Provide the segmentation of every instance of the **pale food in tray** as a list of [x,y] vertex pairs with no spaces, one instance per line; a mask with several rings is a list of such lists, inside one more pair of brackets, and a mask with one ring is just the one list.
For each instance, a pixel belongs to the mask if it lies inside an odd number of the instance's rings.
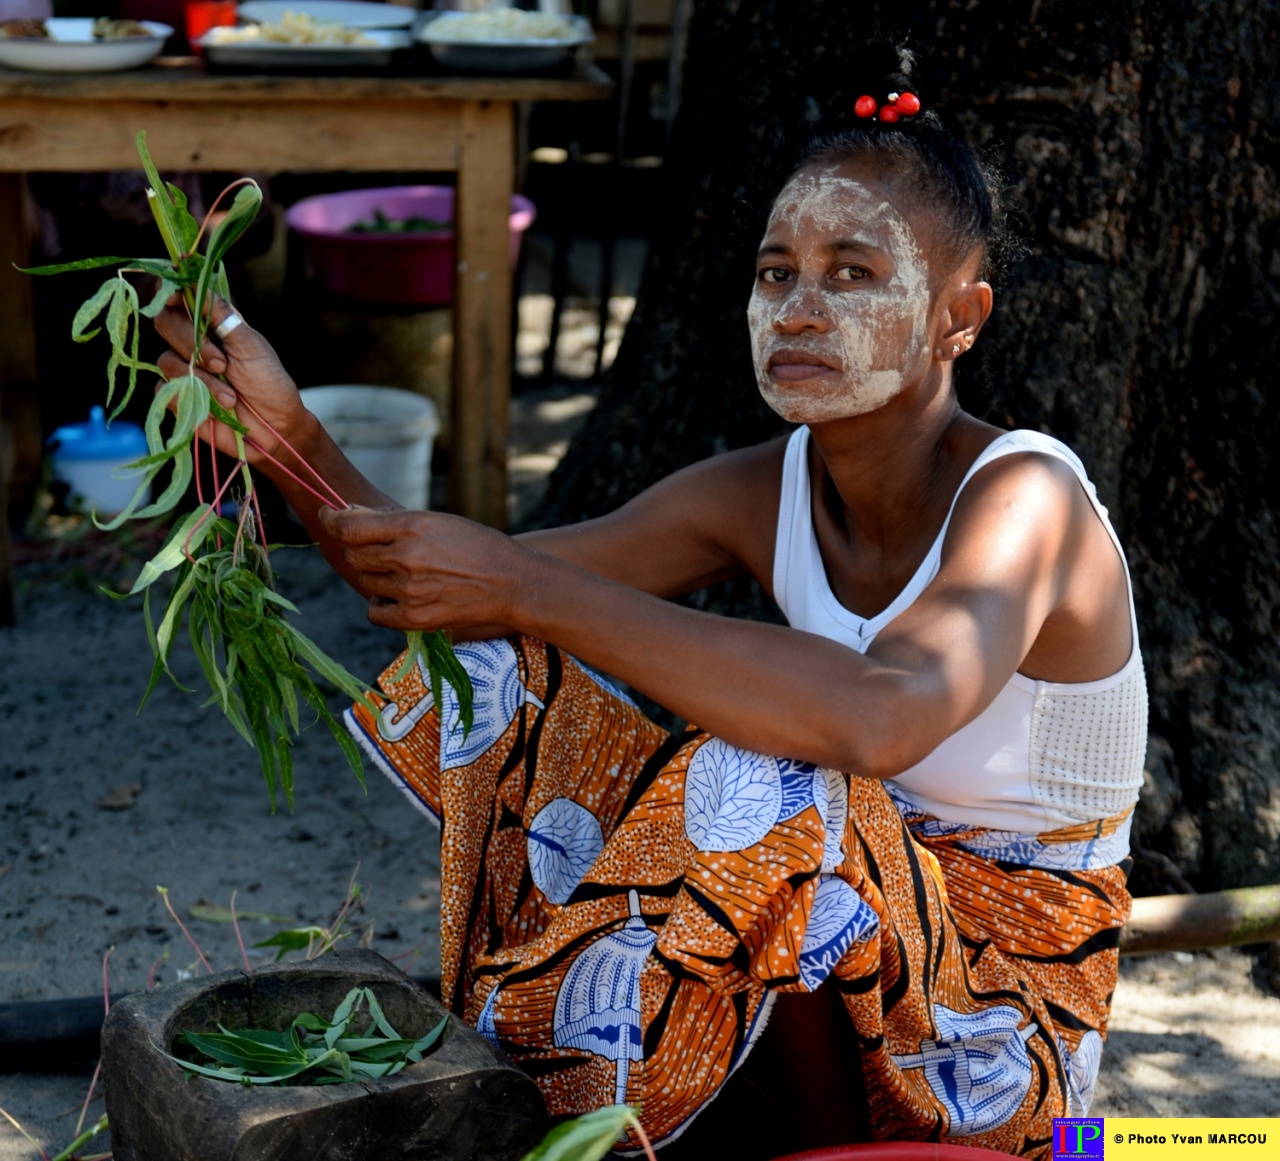
[[445,12],[424,23],[419,30],[417,38],[428,46],[434,58],[445,67],[474,72],[505,73],[532,71],[557,67],[570,59],[577,47],[594,39],[590,24],[584,18],[506,8],[476,12]]
[[379,67],[390,63],[392,52],[410,46],[409,35],[403,31],[351,28],[334,21],[319,20],[307,13],[290,9],[282,12],[279,20],[240,27],[214,28],[197,42],[210,64],[216,67],[317,70],[330,68]]
[[305,14],[319,21],[333,21],[350,28],[373,29],[410,28],[420,15],[415,8],[407,8],[391,3],[362,0],[246,0],[237,8],[241,21],[254,21],[262,23],[279,23],[286,11]]
[[267,22],[237,27],[217,27],[210,30],[202,40],[204,46],[259,44],[301,46],[372,46],[378,42],[360,30],[349,28],[337,22],[318,20],[304,12],[286,10],[278,23]]

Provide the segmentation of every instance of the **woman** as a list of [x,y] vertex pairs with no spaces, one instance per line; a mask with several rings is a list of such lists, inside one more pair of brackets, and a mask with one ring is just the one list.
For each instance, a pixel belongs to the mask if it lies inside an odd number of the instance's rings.
[[[805,153],[773,203],[748,310],[758,386],[769,405],[799,427],[789,439],[716,457],[675,474],[606,518],[513,539],[451,516],[398,510],[357,474],[310,414],[265,341],[215,306],[222,344],[202,352],[212,391],[230,408],[243,396],[288,442],[280,443],[241,408],[257,442],[287,462],[296,449],[357,510],[333,511],[264,462],[335,568],[370,599],[370,620],[397,628],[449,628],[477,689],[477,724],[464,737],[450,690],[439,713],[419,672],[386,671],[382,714],[352,710],[351,728],[384,770],[443,826],[442,952],[445,998],[538,1080],[555,1115],[627,1100],[659,1144],[677,1138],[745,1060],[775,1006],[771,1051],[797,1113],[793,1147],[853,1137],[949,1139],[1032,1156],[1048,1154],[1053,1117],[1087,1112],[1115,979],[1118,932],[1129,911],[1122,864],[1145,751],[1145,689],[1125,559],[1079,461],[1062,444],[1032,432],[1002,432],[962,412],[952,389],[953,363],[974,345],[993,303],[983,274],[996,225],[990,189],[978,165],[929,112],[915,113],[901,70],[858,105],[873,112]],[[668,599],[746,572],[775,597],[792,627],[739,622],[678,607]],[[669,737],[583,664],[617,677],[699,726]],[[175,350],[161,364],[175,375],[187,365],[191,328],[175,310],[158,323]]]

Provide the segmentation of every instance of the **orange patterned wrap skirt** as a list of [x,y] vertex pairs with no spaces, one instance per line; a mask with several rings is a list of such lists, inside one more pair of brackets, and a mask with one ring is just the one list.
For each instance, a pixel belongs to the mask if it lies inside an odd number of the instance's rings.
[[475,690],[475,724],[464,738],[451,688],[445,686],[441,714],[419,669],[396,681],[400,661],[383,674],[381,711],[348,710],[348,727],[377,764],[442,828],[441,948],[444,1001],[537,1080],[553,1115],[576,1114],[621,1101],[634,1105],[655,1144],[675,1139],[747,1057],[779,992],[809,992],[826,982],[838,992],[856,1035],[873,1133],[879,1139],[949,1140],[1032,1157],[1049,1155],[1053,1117],[1084,1115],[1092,1096],[1117,969],[1118,934],[1130,907],[1120,863],[1127,853],[1127,816],[1041,836],[985,831],[914,815],[883,783],[740,749],[694,729],[672,736],[646,718],[623,694],[551,645],[518,636],[457,647]]

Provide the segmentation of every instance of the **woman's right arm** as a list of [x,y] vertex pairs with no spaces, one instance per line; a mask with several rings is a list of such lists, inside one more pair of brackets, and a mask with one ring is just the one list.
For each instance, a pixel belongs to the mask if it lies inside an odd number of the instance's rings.
[[[522,534],[519,542],[616,582],[668,599],[748,571],[769,588],[783,449],[780,441],[714,457],[669,476],[611,514],[574,525]],[[348,505],[380,509],[399,508],[359,473],[304,404],[294,383],[263,336],[244,323],[216,342],[206,339],[197,370],[217,399],[249,428],[245,457],[278,487],[333,567],[360,592],[364,588],[318,517],[322,508],[333,506],[333,492]],[[179,305],[166,309],[156,320],[157,331],[173,348],[158,361],[167,379],[187,373],[193,340],[191,321]],[[237,455],[231,430],[217,424],[216,442],[220,452]],[[213,300],[210,332],[232,312],[224,301]]]

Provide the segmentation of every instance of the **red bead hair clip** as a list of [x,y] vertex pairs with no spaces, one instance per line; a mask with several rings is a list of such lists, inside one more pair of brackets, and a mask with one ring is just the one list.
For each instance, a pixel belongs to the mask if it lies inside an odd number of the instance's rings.
[[916,94],[909,92],[889,93],[888,103],[882,106],[870,95],[861,95],[855,103],[854,110],[858,118],[867,119],[875,118],[884,123],[891,123],[899,121],[903,117],[915,116],[921,110],[921,102]]

